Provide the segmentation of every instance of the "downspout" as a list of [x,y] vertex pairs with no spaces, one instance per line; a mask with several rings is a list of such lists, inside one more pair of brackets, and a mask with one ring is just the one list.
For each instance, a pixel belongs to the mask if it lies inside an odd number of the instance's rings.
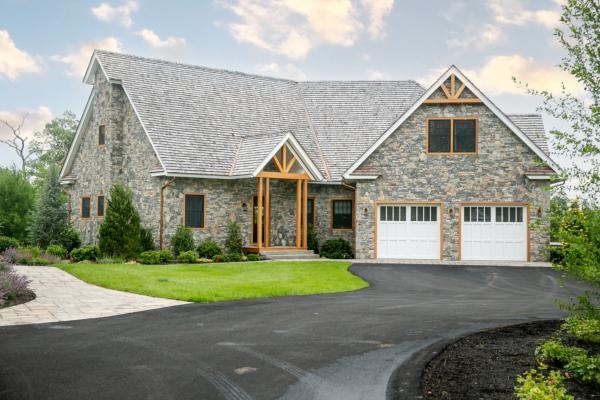
[[159,230],[159,247],[161,251],[163,248],[163,242],[164,220],[164,192],[176,179],[176,177],[173,177],[165,183],[161,188],[160,193],[160,207]]

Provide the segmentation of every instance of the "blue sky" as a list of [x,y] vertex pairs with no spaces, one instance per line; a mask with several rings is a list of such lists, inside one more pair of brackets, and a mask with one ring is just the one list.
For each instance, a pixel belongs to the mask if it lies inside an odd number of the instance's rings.
[[[0,118],[14,123],[23,112],[29,114],[22,131],[28,135],[43,129],[44,123],[70,109],[80,116],[91,88],[81,80],[93,48],[97,48],[206,66],[301,80],[415,79],[427,86],[450,65],[455,64],[505,112],[534,112],[540,100],[526,94],[511,81],[513,76],[530,83],[532,87],[557,90],[563,81],[577,94],[580,90],[570,77],[556,67],[564,55],[553,36],[554,29],[559,26],[560,0],[521,1],[517,0],[402,1],[386,0],[233,0],[173,1],[124,0],[96,1],[0,0]],[[11,149],[0,143],[0,165],[9,165],[17,160]],[[546,129],[552,128],[556,122],[546,117]],[[0,129],[0,137],[6,137],[7,131]]]

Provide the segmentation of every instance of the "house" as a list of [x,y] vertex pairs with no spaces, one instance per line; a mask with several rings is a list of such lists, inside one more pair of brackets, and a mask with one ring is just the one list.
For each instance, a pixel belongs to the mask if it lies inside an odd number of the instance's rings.
[[93,88],[60,176],[70,195],[71,219],[87,243],[96,240],[111,185],[119,180],[131,189],[144,226],[151,228],[158,245],[166,247],[179,224],[192,227],[196,240],[210,238],[223,243],[229,219],[239,222],[248,252],[307,248],[307,227],[313,225],[321,242],[338,236],[351,241],[357,258],[382,258],[464,260],[542,260],[548,240],[546,213],[549,205],[549,192],[545,189],[559,169],[549,155],[541,116],[533,114],[505,115],[454,65],[427,89],[413,81],[334,81],[300,82],[182,64],[96,50],[83,80]]

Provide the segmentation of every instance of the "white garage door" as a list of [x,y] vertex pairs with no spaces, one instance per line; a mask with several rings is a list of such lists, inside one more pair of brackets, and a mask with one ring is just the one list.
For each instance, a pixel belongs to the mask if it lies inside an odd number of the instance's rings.
[[440,218],[438,206],[428,205],[382,205],[378,207],[377,226],[377,258],[422,259],[440,259]]
[[461,260],[480,260],[527,261],[527,221],[526,208],[519,206],[470,206],[462,208],[461,244]]

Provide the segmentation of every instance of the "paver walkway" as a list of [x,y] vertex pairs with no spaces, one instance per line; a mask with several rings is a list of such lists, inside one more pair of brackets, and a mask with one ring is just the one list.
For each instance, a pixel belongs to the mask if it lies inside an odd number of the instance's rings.
[[109,316],[153,309],[184,304],[187,302],[152,297],[107,289],[86,283],[71,275],[55,267],[28,266],[15,266],[17,271],[32,280],[30,286],[36,294],[36,299],[26,303],[11,307],[0,309],[0,326],[65,321]]

